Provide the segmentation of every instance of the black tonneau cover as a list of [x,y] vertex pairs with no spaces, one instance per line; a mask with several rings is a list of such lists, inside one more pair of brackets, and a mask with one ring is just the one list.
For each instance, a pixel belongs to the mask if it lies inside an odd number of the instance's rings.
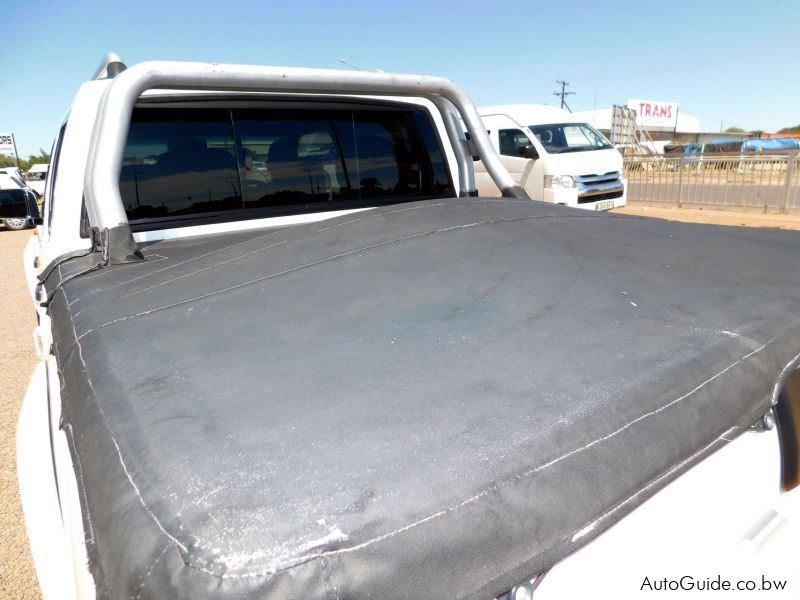
[[[490,598],[553,564],[600,533],[677,475],[754,423],[770,407],[776,383],[800,351],[800,235],[790,232],[695,225],[583,211],[529,201],[463,198],[385,207],[282,230],[261,230],[156,243],[144,248],[147,262],[102,269],[65,282],[52,301],[56,353],[61,372],[63,415],[83,502],[91,566],[101,598]],[[62,264],[48,288],[84,267],[82,258]]]

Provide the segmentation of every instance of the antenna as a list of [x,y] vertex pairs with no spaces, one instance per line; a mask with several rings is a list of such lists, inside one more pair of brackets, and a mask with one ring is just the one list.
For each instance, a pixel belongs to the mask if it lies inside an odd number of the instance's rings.
[[343,58],[339,58],[339,61],[343,64],[355,70],[359,71],[363,70],[353,65]]
[[561,101],[561,108],[563,109],[566,107],[569,112],[572,112],[571,108],[567,105],[565,98],[569,95],[575,95],[575,92],[567,92],[566,87],[570,85],[567,81],[561,80],[556,80],[557,84],[561,85],[561,92],[554,92],[554,95],[559,96]]
[[[359,71],[363,71],[365,70],[358,67],[357,67],[349,62],[343,58],[339,58],[339,61],[343,64],[355,70]],[[380,68],[376,68],[369,71],[372,72],[378,73],[382,73],[386,72],[382,69]]]

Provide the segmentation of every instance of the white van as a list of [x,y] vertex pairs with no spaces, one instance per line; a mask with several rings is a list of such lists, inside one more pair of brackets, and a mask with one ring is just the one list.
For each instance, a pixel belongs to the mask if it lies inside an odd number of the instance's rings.
[[[483,107],[479,112],[505,167],[533,199],[592,210],[604,210],[625,206],[627,189],[623,174],[623,158],[603,135],[587,123],[576,121],[571,113],[552,106],[523,104]],[[475,167],[476,183],[480,196],[496,196],[500,193],[481,162],[477,161]]]

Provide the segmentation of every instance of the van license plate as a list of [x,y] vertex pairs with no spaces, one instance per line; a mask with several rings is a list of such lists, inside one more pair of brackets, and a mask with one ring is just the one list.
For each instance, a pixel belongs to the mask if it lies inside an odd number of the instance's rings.
[[604,210],[610,209],[614,207],[614,202],[615,201],[611,200],[609,201],[605,201],[596,203],[595,206],[595,210],[599,211]]

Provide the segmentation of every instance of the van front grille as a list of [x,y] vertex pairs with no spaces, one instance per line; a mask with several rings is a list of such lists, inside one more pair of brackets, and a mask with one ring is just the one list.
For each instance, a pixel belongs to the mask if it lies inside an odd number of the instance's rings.
[[612,183],[619,180],[620,175],[618,171],[614,171],[603,174],[594,174],[580,175],[575,177],[575,180],[579,183],[586,185],[600,184],[605,183]]
[[599,201],[604,200],[620,198],[623,194],[622,190],[611,192],[591,195],[587,196],[579,196],[578,203],[581,204]]

